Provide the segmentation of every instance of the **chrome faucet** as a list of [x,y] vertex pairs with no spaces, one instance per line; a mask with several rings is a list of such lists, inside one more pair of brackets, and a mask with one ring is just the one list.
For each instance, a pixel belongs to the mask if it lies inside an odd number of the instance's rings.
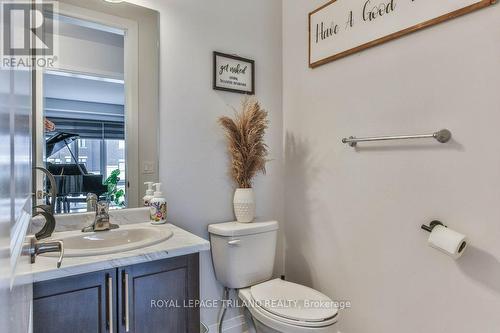
[[119,228],[119,226],[115,224],[110,223],[109,210],[109,202],[105,201],[98,201],[96,208],[96,213],[94,221],[92,224],[82,229],[82,232],[89,232],[106,231]]
[[51,189],[49,197],[51,197],[50,205],[38,205],[33,207],[33,217],[40,215],[44,217],[46,221],[44,225],[40,231],[34,235],[37,240],[38,240],[50,237],[54,231],[56,222],[54,216],[54,210],[57,193],[56,188],[56,182],[54,176],[46,169],[42,167],[36,167],[33,169],[38,170],[43,172],[49,180]]

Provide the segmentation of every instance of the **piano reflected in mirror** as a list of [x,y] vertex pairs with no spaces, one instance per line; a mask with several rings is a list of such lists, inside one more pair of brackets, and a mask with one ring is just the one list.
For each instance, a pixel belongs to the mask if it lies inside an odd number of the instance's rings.
[[[100,197],[104,195],[107,191],[107,186],[103,185],[103,175],[88,173],[85,163],[78,163],[75,155],[71,149],[70,144],[79,138],[79,135],[70,133],[61,132],[57,132],[46,140],[46,156],[49,158],[64,148],[67,148],[74,163],[47,163],[46,169],[54,176],[56,183],[57,196],[56,203],[56,213],[68,213],[71,211],[70,206],[71,203],[85,202],[88,193],[93,193]],[[50,182],[46,183],[47,193],[50,189]]]

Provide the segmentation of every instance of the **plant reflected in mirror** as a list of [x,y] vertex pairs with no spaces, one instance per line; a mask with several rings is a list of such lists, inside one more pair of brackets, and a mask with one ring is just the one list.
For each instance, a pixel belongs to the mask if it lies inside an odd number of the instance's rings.
[[108,190],[105,194],[107,201],[114,203],[115,206],[120,208],[125,206],[125,193],[124,189],[118,188],[118,184],[120,180],[120,169],[116,169],[111,172],[110,177],[108,177],[103,184],[107,186]]

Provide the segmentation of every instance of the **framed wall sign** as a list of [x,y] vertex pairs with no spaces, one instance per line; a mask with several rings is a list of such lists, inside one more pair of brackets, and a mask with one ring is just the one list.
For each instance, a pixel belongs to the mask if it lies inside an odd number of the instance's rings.
[[214,52],[213,55],[214,68],[213,77],[213,89],[252,95],[255,93],[255,80],[254,61],[252,60],[218,52]]
[[399,37],[494,4],[497,0],[332,0],[309,14],[309,66],[313,68]]

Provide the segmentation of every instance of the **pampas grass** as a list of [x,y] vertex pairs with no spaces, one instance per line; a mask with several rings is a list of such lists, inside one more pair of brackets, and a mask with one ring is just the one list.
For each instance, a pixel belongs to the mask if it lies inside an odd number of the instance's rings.
[[265,131],[268,127],[269,122],[267,118],[268,114],[267,111],[263,110],[257,100],[253,98],[245,98],[242,104],[242,112],[235,112],[234,119],[224,116],[219,118],[218,122],[223,127],[228,144],[228,152],[231,158],[230,173],[232,178],[239,188],[252,188],[252,180],[259,171],[265,174],[265,166],[268,154],[267,146],[264,142]]

